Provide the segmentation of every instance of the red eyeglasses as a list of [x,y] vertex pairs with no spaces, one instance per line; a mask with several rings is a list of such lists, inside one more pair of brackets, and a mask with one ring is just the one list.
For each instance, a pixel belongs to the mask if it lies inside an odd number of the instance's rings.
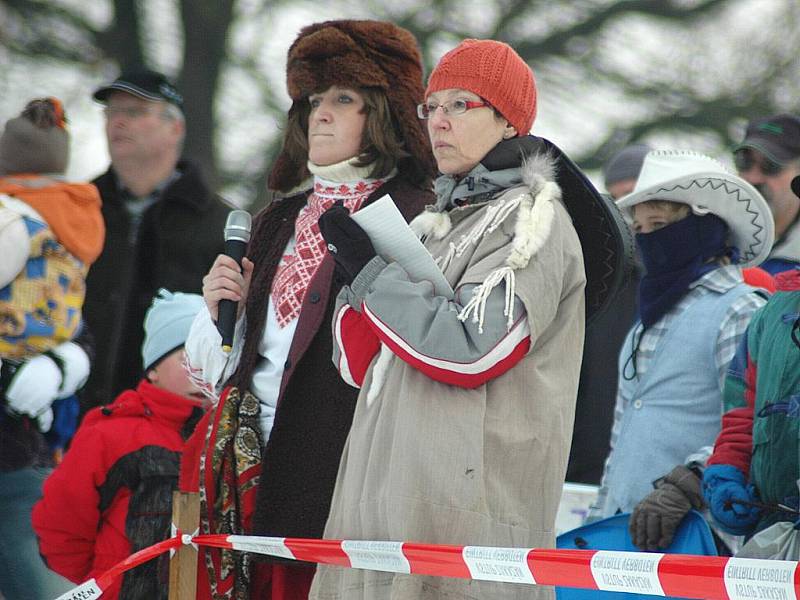
[[456,99],[439,104],[431,101],[417,105],[417,111],[419,119],[430,119],[437,109],[441,107],[445,115],[454,116],[462,114],[469,110],[482,107],[491,107],[490,104],[484,101],[473,101],[462,99]]

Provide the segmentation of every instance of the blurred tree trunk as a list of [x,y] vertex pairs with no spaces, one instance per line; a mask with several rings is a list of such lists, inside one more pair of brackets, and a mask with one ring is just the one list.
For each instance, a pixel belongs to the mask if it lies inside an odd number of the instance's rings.
[[113,57],[123,70],[144,64],[144,55],[141,38],[140,16],[137,7],[137,0],[114,0],[114,18],[108,30],[97,33],[96,38],[98,46],[109,57]]
[[184,41],[183,68],[177,82],[178,86],[184,93],[184,107],[187,123],[187,132],[184,155],[198,164],[213,189],[218,186],[217,159],[214,140],[215,130],[214,106],[222,65],[227,52],[227,39],[233,17],[235,0],[180,0]]

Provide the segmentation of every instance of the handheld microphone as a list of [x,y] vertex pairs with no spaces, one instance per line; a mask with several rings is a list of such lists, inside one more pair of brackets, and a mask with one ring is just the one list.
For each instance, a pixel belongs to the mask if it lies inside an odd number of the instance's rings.
[[[251,234],[251,215],[245,210],[232,210],[227,217],[224,232],[224,254],[234,259],[240,268]],[[226,299],[219,301],[217,327],[222,337],[222,350],[228,354],[232,349],[233,341],[238,306],[238,302]]]

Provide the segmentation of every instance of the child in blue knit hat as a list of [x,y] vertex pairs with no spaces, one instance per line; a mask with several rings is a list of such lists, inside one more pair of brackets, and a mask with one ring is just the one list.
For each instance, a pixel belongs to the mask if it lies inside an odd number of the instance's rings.
[[[184,366],[183,346],[195,316],[204,305],[203,297],[194,294],[172,293],[162,289],[147,312],[144,323],[145,337],[141,350],[145,372],[136,389],[124,391],[111,404],[94,409],[87,414],[62,462],[45,482],[42,500],[34,508],[32,518],[42,554],[51,569],[77,583],[95,577],[136,551],[168,538],[170,534],[172,493],[177,487],[180,459],[184,443],[207,407],[207,400],[193,385]],[[103,593],[103,597],[167,598],[168,569],[164,560],[154,560],[128,572]]]

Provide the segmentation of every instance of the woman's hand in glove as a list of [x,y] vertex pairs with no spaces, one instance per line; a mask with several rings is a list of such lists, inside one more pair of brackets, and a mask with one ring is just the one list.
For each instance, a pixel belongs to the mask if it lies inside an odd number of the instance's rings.
[[345,283],[349,285],[368,262],[376,256],[376,252],[368,235],[352,218],[347,210],[340,202],[331,207],[321,215],[318,222],[319,228],[331,254],[336,262],[337,268]]

